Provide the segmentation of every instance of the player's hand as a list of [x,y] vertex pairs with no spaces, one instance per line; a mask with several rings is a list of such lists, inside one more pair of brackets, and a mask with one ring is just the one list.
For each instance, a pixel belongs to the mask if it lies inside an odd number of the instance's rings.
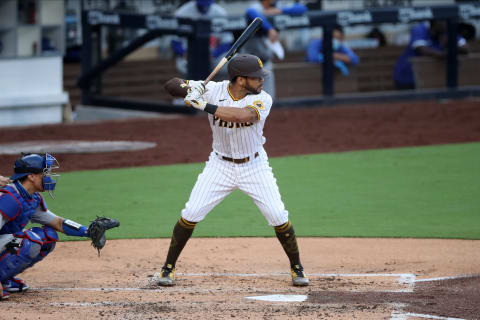
[[196,97],[199,97],[206,93],[207,91],[206,87],[203,82],[199,83],[198,83],[190,87],[189,92],[195,94]]
[[185,97],[184,101],[187,106],[191,106],[195,108],[200,110],[204,110],[207,104],[207,101],[202,97],[191,97],[190,94]]
[[4,186],[12,182],[9,178],[1,176],[0,177],[0,187],[3,186]]

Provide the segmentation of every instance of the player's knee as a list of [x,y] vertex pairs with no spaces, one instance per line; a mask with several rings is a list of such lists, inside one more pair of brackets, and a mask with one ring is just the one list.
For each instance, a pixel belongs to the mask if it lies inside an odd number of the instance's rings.
[[49,253],[53,251],[59,238],[57,233],[54,229],[49,226],[43,226],[42,228],[38,227],[34,227],[30,229],[30,230],[36,234],[41,238],[42,242],[40,255],[42,258],[49,254]]
[[191,223],[197,223],[203,220],[204,216],[199,211],[192,208],[186,207],[182,210],[181,215],[181,217],[182,219]]

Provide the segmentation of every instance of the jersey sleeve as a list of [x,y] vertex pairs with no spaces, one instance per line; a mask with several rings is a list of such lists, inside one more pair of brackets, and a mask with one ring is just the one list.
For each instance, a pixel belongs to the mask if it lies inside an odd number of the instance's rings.
[[42,224],[43,225],[47,225],[58,216],[49,210],[48,209],[44,211],[41,207],[38,207],[34,214],[33,214],[31,218],[31,222],[36,223]]
[[39,193],[35,193],[33,197],[38,197],[40,204],[36,209],[31,219],[32,222],[42,224],[47,224],[53,220],[56,216],[55,214],[50,211],[49,211],[43,198]]
[[21,212],[21,208],[20,204],[16,198],[11,194],[7,192],[3,192],[1,193],[0,194],[0,213],[6,221],[11,221],[15,219],[20,213]]
[[272,104],[272,100],[271,96],[264,92],[262,92],[259,96],[258,94],[258,99],[255,100],[250,104],[246,106],[256,111],[257,117],[257,121],[262,121],[266,120],[266,119],[269,114]]

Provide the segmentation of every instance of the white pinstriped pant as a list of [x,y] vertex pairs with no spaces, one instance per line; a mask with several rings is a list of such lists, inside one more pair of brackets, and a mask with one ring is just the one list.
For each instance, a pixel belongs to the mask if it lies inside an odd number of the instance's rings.
[[192,222],[198,222],[204,219],[209,212],[232,192],[236,189],[239,189],[248,195],[254,202],[265,217],[270,226],[277,226],[288,222],[288,212],[285,208],[272,169],[269,164],[266,152],[263,149],[259,151],[259,156],[246,163],[238,164],[223,160],[214,152],[211,153],[209,158],[203,171],[198,177],[189,199],[182,211],[181,216],[185,219]]

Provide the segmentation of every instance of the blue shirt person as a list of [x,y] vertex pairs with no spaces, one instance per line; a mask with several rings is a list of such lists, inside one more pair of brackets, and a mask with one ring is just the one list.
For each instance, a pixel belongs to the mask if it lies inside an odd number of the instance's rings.
[[265,69],[269,71],[269,75],[264,78],[263,90],[268,93],[274,98],[276,94],[275,91],[275,80],[273,64],[272,60],[276,54],[273,45],[276,44],[280,45],[278,39],[279,35],[277,31],[267,18],[271,16],[282,14],[299,16],[307,12],[307,7],[300,3],[296,3],[289,6],[279,7],[275,1],[271,0],[263,0],[259,1],[256,1],[250,4],[245,13],[249,23],[253,20],[258,17],[263,20],[261,27],[256,33],[244,46],[241,51],[245,53],[252,54],[260,58]]
[[[212,0],[196,0],[194,1],[188,1],[176,10],[174,14],[176,18],[188,18],[194,20],[204,18],[212,19],[216,17],[227,17],[227,11]],[[214,66],[218,63],[225,53],[229,50],[234,39],[232,32],[214,32],[211,36],[210,43],[212,59],[212,65]],[[187,40],[179,37],[173,37],[171,44],[172,49],[176,57],[176,66],[179,71],[185,74],[187,73],[187,61],[186,57],[187,49]]]
[[[418,24],[412,28],[408,46],[397,62],[394,69],[394,81],[397,89],[415,89],[415,84],[414,75],[410,58],[417,56],[429,56],[443,59],[446,55],[445,49],[447,38],[446,29],[446,25],[445,21],[433,20],[432,21]],[[466,41],[463,37],[458,37],[458,45],[460,53],[467,53]]]
[[[358,65],[360,58],[343,42],[344,38],[344,32],[341,26],[338,25],[333,28],[332,38],[333,36],[333,53],[334,65],[341,71],[343,75],[349,75],[348,65],[353,66]],[[323,39],[312,39],[309,43],[307,49],[307,55],[306,60],[309,62],[319,63],[323,63],[324,58],[322,53],[323,49]]]

